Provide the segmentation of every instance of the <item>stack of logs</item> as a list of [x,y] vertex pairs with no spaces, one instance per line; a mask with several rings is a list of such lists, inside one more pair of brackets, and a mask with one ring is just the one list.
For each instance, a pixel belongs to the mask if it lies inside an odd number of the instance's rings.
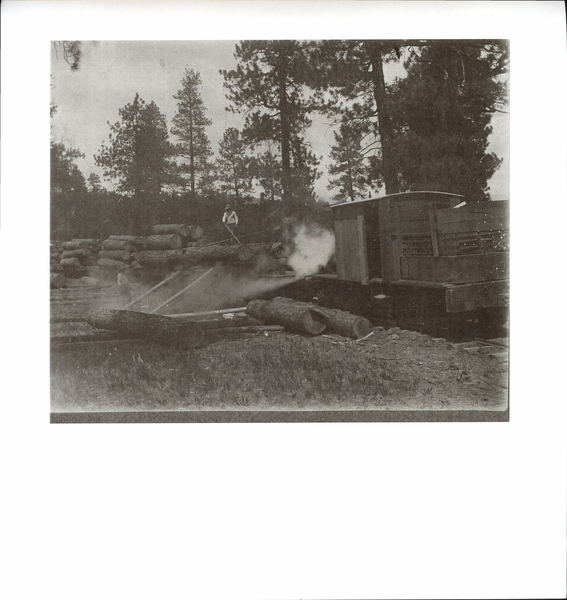
[[234,262],[247,267],[259,274],[284,271],[285,259],[278,254],[277,244],[223,245],[212,243],[204,239],[202,227],[177,224],[161,224],[153,227],[149,236],[145,237],[129,235],[112,235],[106,240],[79,239],[53,244],[51,252],[51,263],[53,272],[76,278],[83,268],[96,266],[112,274],[116,273],[125,267],[169,270],[189,268],[199,265],[212,265],[219,262],[227,263]]

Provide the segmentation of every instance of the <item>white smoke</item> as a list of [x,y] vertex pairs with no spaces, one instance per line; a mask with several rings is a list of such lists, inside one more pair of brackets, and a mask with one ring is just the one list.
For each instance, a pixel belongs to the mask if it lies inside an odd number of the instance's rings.
[[318,273],[320,269],[326,266],[335,252],[335,238],[334,233],[318,224],[302,224],[295,229],[294,238],[294,249],[287,262],[299,278]]

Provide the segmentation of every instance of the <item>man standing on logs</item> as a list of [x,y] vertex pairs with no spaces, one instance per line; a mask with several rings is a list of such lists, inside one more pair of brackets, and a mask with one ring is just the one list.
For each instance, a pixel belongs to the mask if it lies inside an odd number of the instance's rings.
[[236,213],[232,208],[230,204],[227,204],[222,219],[223,224],[225,225],[231,234],[230,244],[232,245],[234,239],[238,242],[235,234],[236,228],[238,224],[238,217]]

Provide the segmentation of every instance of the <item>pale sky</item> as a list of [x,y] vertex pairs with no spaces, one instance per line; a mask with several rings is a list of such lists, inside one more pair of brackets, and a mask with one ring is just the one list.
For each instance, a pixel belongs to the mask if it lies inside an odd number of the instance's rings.
[[[204,41],[106,41],[83,44],[84,53],[79,71],[72,72],[61,55],[57,56],[52,48],[51,66],[52,78],[52,98],[59,109],[52,121],[52,138],[82,151],[86,157],[76,162],[86,178],[92,171],[102,176],[102,170],[95,166],[93,155],[98,153],[111,131],[107,121],[113,124],[119,120],[118,110],[133,101],[136,93],[147,102],[154,101],[165,116],[170,128],[177,109],[177,101],[172,97],[180,88],[185,68],[192,68],[200,73],[203,81],[202,96],[208,117],[214,123],[206,130],[216,155],[224,131],[229,127],[243,128],[243,116],[225,111],[227,102],[220,68],[229,70],[237,66],[233,54],[237,41]],[[490,150],[505,158],[505,162],[490,182],[492,197],[496,199],[509,198],[509,131],[507,115],[496,115]],[[329,200],[332,193],[327,190],[327,149],[333,141],[332,129],[325,116],[313,116],[314,123],[307,136],[316,154],[323,157],[319,168],[324,173],[315,184],[316,193],[321,200]],[[402,76],[403,68],[387,66],[387,77]]]

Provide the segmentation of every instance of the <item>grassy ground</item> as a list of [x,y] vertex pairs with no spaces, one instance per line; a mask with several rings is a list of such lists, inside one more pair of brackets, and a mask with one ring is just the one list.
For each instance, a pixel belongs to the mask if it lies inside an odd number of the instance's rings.
[[[77,411],[180,410],[339,410],[362,409],[393,410],[503,410],[507,403],[508,356],[506,349],[490,347],[470,351],[462,346],[415,332],[376,327],[369,339],[354,341],[337,336],[304,337],[286,332],[275,332],[211,338],[203,347],[190,351],[182,351],[141,341],[69,344],[53,344],[51,356],[51,407],[53,412]],[[52,326],[53,334],[90,333],[96,331],[85,324],[58,323]],[[61,316],[80,313],[86,307],[73,302],[52,305],[52,315]]]

